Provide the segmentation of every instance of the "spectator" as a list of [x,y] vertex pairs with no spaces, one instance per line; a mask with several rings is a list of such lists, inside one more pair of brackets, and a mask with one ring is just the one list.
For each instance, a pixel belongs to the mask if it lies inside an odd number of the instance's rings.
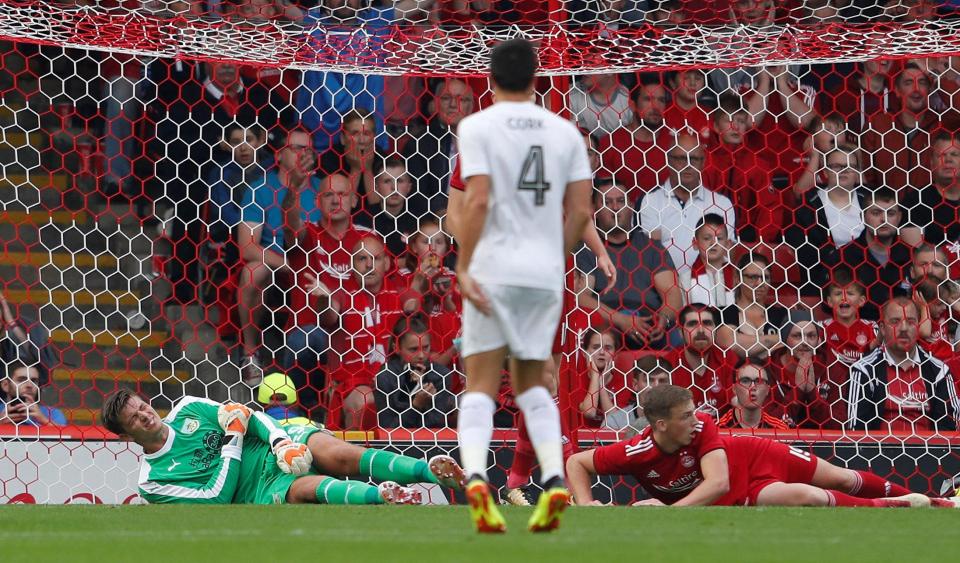
[[699,303],[715,307],[725,307],[734,303],[733,292],[735,269],[730,260],[731,245],[727,233],[727,228],[722,216],[711,213],[704,215],[698,224],[694,234],[694,242],[698,251],[698,258],[688,273],[680,274],[680,281],[687,303]]
[[0,321],[2,321],[2,340],[0,340],[0,362],[7,364],[17,362],[30,366],[38,372],[38,385],[43,388],[50,380],[51,372],[56,362],[54,352],[49,343],[49,334],[44,325],[20,312],[16,314],[4,295],[0,291]]
[[818,105],[822,114],[837,112],[844,118],[852,131],[858,134],[866,130],[871,119],[875,116],[890,111],[895,97],[891,91],[889,73],[893,62],[888,59],[866,61],[858,64],[860,70],[846,77],[843,82],[823,93],[819,96]]
[[210,169],[206,180],[210,188],[210,199],[207,205],[206,218],[209,237],[208,244],[216,245],[214,249],[221,252],[225,263],[229,265],[238,263],[240,255],[235,231],[241,222],[241,204],[246,193],[257,179],[263,177],[265,171],[261,163],[262,158],[261,149],[266,143],[266,132],[258,126],[245,127],[235,122],[226,128],[221,159],[216,159],[216,166]]
[[824,321],[825,337],[829,353],[828,363],[833,373],[835,364],[839,371],[846,372],[848,367],[879,346],[877,322],[861,318],[861,311],[866,302],[866,291],[863,285],[854,279],[851,269],[844,267],[834,269],[831,279],[824,289],[824,301],[831,314],[831,318]]
[[0,425],[7,424],[34,426],[45,426],[49,425],[62,426],[67,425],[67,420],[61,411],[41,404],[39,399],[40,387],[40,377],[38,369],[33,366],[29,366],[19,361],[13,361],[6,364],[6,373],[4,379],[0,380],[0,391],[2,395],[0,403]]
[[771,387],[774,382],[767,363],[753,358],[745,358],[740,361],[735,372],[735,380],[732,387],[737,400],[737,405],[720,417],[717,423],[718,428],[761,429],[785,430],[790,426],[782,420],[770,414],[767,407],[771,394]]
[[[806,168],[793,187],[793,195],[802,199],[805,194],[815,187],[826,185],[828,180],[824,163],[825,156],[829,153],[840,148],[859,153],[856,149],[857,143],[852,141],[848,132],[846,122],[839,113],[831,113],[823,118],[815,117],[808,129],[812,131],[805,146],[804,160]],[[861,154],[858,159],[863,159]]]
[[351,251],[361,239],[371,234],[368,229],[355,227],[350,210],[358,200],[349,179],[345,175],[335,174],[326,177],[322,182],[315,204],[321,215],[320,221],[304,223],[300,190],[292,188],[287,191],[283,201],[284,221],[284,239],[287,245],[286,262],[295,279],[286,296],[292,312],[292,328],[286,335],[286,347],[283,364],[300,390],[300,402],[309,412],[319,404],[319,391],[325,387],[320,365],[328,349],[329,339],[321,324],[326,305],[325,300],[311,295],[311,287],[322,287],[321,294],[339,290],[349,283],[353,261]]
[[395,257],[400,257],[405,251],[407,238],[416,231],[418,223],[416,216],[409,209],[409,199],[414,184],[407,170],[405,161],[396,155],[385,159],[377,158],[373,163],[374,189],[368,194],[362,211],[356,214],[355,220],[356,224],[366,227],[384,235],[389,252]]
[[894,292],[899,295],[912,296],[914,286],[928,277],[944,280],[949,279],[948,265],[949,261],[944,246],[937,246],[924,242],[912,248],[912,257],[907,275]]
[[779,216],[794,207],[792,193],[788,188],[796,184],[806,167],[804,155],[812,122],[816,116],[812,109],[816,94],[809,85],[800,85],[796,77],[800,67],[756,67],[737,69],[718,69],[710,72],[709,79],[720,96],[732,89],[733,93],[742,95],[748,112],[753,117],[753,125],[747,134],[746,145],[774,164],[773,185],[777,187],[782,209],[776,211],[774,215]]
[[688,270],[697,259],[697,250],[693,244],[695,227],[706,213],[715,213],[725,218],[728,234],[732,239],[735,232],[734,206],[727,197],[712,191],[703,185],[702,174],[707,154],[696,136],[684,132],[676,136],[676,142],[667,155],[669,162],[669,178],[660,186],[647,194],[639,205],[640,225],[651,239],[659,241],[669,251],[676,269],[681,272]]
[[715,335],[721,319],[717,308],[701,304],[690,304],[681,310],[678,317],[683,337],[683,346],[669,353],[665,359],[674,367],[672,384],[691,390],[696,409],[717,417],[728,408],[730,401],[729,390],[733,380],[733,368],[737,359],[733,354],[718,347],[715,341]]
[[666,126],[678,132],[685,131],[699,136],[705,141],[711,138],[711,121],[707,112],[699,103],[699,97],[706,87],[706,79],[702,70],[696,69],[690,69],[668,73],[667,82],[671,90],[671,104],[664,110],[663,119]]
[[603,138],[618,129],[634,122],[634,116],[632,111],[629,91],[620,82],[618,74],[614,73],[585,75],[575,82],[568,95],[569,109],[578,126],[590,134]]
[[261,327],[258,318],[264,290],[276,283],[277,275],[287,275],[289,270],[284,253],[285,242],[283,237],[284,213],[282,202],[286,199],[288,190],[295,190],[300,196],[299,202],[304,221],[317,222],[322,214],[317,206],[320,182],[313,174],[316,160],[310,135],[307,131],[297,128],[284,137],[278,133],[276,141],[281,148],[277,151],[275,167],[267,171],[264,177],[247,190],[241,204],[241,223],[237,230],[237,241],[243,265],[240,275],[237,301],[242,341],[240,365],[244,380],[251,384],[257,384],[262,378],[261,364],[257,356]]
[[674,324],[676,312],[682,307],[682,292],[670,256],[658,242],[652,240],[635,225],[636,215],[627,201],[627,189],[611,180],[598,180],[593,196],[597,230],[605,242],[609,258],[617,269],[616,285],[610,287],[606,276],[597,266],[597,257],[584,246],[575,255],[576,269],[586,275],[587,291],[577,292],[577,305],[588,311],[598,311],[603,321],[616,328],[624,334],[627,345],[633,348],[662,348],[672,341],[679,341],[678,335],[668,333]]
[[906,214],[905,223],[920,229],[924,240],[934,245],[960,243],[960,183],[957,178],[960,167],[960,133],[952,132],[942,132],[935,136],[931,148],[930,169],[933,182],[929,185],[912,185],[913,189],[906,189],[902,202]]
[[634,372],[637,400],[635,407],[629,414],[626,429],[628,436],[632,437],[648,426],[649,422],[643,413],[642,403],[645,396],[651,389],[663,385],[671,384],[671,374],[674,368],[666,359],[652,356],[646,356],[638,359],[635,364]]
[[[342,126],[342,117],[354,110],[365,109],[374,115],[376,137],[381,148],[386,148],[387,138],[382,135],[384,110],[384,76],[376,75],[327,71],[305,71],[302,76],[303,84],[296,92],[295,105],[303,124],[313,135],[314,150],[323,155],[333,143]],[[359,0],[319,0],[318,4],[307,12],[303,23],[308,26],[319,24],[314,30],[319,44],[333,46],[348,54],[371,56],[378,54],[369,52],[370,46],[389,33],[395,17],[393,6],[377,7]],[[365,30],[362,34],[353,33],[360,26]]]
[[839,380],[832,379],[824,355],[819,352],[822,342],[820,328],[813,322],[811,312],[804,310],[795,310],[789,312],[789,321],[785,324],[780,337],[785,345],[775,359],[775,366],[779,368],[779,382],[773,395],[783,412],[784,419],[789,425],[804,428],[839,429],[846,420],[847,410],[845,399],[848,374],[837,372],[843,378]]
[[708,148],[707,163],[703,171],[703,183],[715,191],[731,198],[739,215],[737,222],[740,230],[737,237],[748,243],[758,239],[773,240],[783,227],[774,219],[773,212],[779,209],[779,196],[773,191],[771,172],[775,166],[744,142],[751,125],[751,118],[738,96],[723,96],[718,107],[711,115],[713,128]]
[[896,76],[894,84],[900,107],[897,113],[878,113],[871,118],[862,138],[863,147],[872,159],[868,182],[873,185],[884,185],[897,190],[907,187],[917,189],[931,184],[929,149],[934,139],[942,132],[955,130],[960,122],[959,114],[954,110],[940,114],[930,109],[930,79],[924,70],[909,62]]
[[364,109],[355,109],[343,116],[342,123],[337,142],[330,147],[321,157],[320,168],[325,175],[342,174],[350,179],[360,197],[359,202],[375,196],[374,161],[385,158],[377,153],[377,148],[374,142],[375,136],[375,121],[371,112]]
[[671,134],[663,125],[663,113],[666,109],[667,93],[660,81],[659,75],[643,75],[641,83],[632,90],[630,107],[634,120],[601,140],[599,147],[604,175],[612,175],[621,184],[626,186],[629,202],[633,204],[667,178],[666,153],[672,143]]
[[[902,214],[897,201],[897,194],[889,188],[879,188],[866,194],[864,200],[864,222],[866,227],[858,237],[841,250],[839,263],[852,269],[855,277],[866,289],[867,302],[861,313],[864,318],[875,320],[879,318],[879,307],[888,300],[907,272],[911,254],[910,248],[899,236]],[[829,260],[826,265],[833,266]]]
[[451,173],[455,167],[458,152],[456,138],[456,129],[461,119],[474,111],[475,97],[471,86],[462,79],[447,78],[437,82],[433,89],[433,97],[427,112],[432,116],[424,133],[416,138],[409,140],[402,150],[407,168],[417,186],[417,193],[410,203],[410,210],[420,217],[428,211],[436,212],[446,208]]
[[617,369],[614,359],[617,347],[614,333],[608,330],[601,332],[588,328],[583,334],[581,340],[581,348],[586,359],[586,376],[580,379],[586,386],[585,392],[579,403],[579,409],[584,418],[586,424],[590,426],[620,430],[626,425],[626,414],[633,410],[636,400],[632,375]]
[[954,431],[957,427],[957,417],[960,406],[954,384],[954,378],[946,364],[935,358],[917,344],[920,315],[916,302],[904,297],[894,297],[883,305],[880,326],[883,341],[880,347],[864,357],[851,368],[848,427],[852,429],[873,430],[886,430],[893,432]]
[[950,363],[956,358],[955,351],[954,334],[956,330],[956,323],[953,318],[950,303],[957,303],[958,297],[956,284],[928,276],[917,284],[914,296],[914,300],[920,310],[919,345],[934,357],[946,363]]
[[754,251],[749,251],[742,256],[737,263],[738,280],[734,295],[734,304],[720,310],[722,324],[717,331],[716,340],[721,349],[732,351],[741,357],[752,356],[763,360],[781,346],[780,332],[787,318],[787,310],[779,305],[767,305],[770,294],[770,260],[765,256]]
[[331,379],[337,383],[332,402],[342,404],[342,418],[336,415],[327,419],[327,426],[349,430],[367,429],[375,425],[373,388],[376,377],[385,362],[391,329],[401,315],[412,311],[403,307],[403,295],[385,279],[390,261],[383,242],[376,234],[368,233],[349,249],[352,259],[351,277],[342,289],[331,291],[322,284],[314,284],[310,290],[311,296],[318,298],[318,309],[321,313],[321,327],[331,332],[331,352],[328,358]]
[[444,265],[451,255],[451,242],[448,235],[441,230],[439,222],[430,216],[421,221],[418,229],[408,239],[409,246],[404,258],[404,265],[398,272],[397,286],[409,289],[408,300],[414,300],[410,306],[420,305],[427,315],[433,345],[431,360],[450,367],[457,352],[454,341],[460,332],[461,301],[456,286],[456,276],[453,270]]
[[844,247],[859,237],[865,230],[863,211],[863,197],[860,187],[860,152],[850,147],[841,147],[828,152],[825,158],[826,183],[822,188],[806,192],[803,203],[796,211],[795,217],[785,232],[785,240],[795,251],[802,284],[799,289],[801,295],[819,295],[829,275],[821,265],[837,262]]
[[377,407],[379,427],[388,428],[454,428],[456,398],[450,391],[451,376],[447,367],[431,362],[431,339],[426,320],[420,315],[400,318],[393,330],[390,353],[384,366],[377,376],[375,398]]
[[307,418],[300,407],[296,388],[290,377],[282,373],[276,372],[265,376],[257,391],[257,401],[263,408],[265,413],[283,424],[311,425],[312,421]]

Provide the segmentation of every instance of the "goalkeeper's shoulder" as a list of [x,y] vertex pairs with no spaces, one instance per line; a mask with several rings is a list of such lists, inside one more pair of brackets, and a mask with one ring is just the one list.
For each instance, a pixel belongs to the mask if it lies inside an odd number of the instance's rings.
[[176,420],[177,416],[183,414],[190,414],[204,416],[212,416],[215,421],[217,418],[217,411],[223,404],[203,397],[195,397],[188,395],[185,396],[176,403],[167,415],[165,420],[170,421]]

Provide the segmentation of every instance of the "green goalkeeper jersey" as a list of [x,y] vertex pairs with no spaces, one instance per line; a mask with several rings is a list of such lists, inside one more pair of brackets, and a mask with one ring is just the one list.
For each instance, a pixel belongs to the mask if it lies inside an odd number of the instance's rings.
[[[218,411],[221,404],[207,399],[185,396],[163,420],[170,429],[166,441],[158,451],[143,456],[139,478],[139,492],[144,499],[151,503],[198,503],[221,504],[235,502],[234,497],[240,483],[261,479],[266,459],[271,456],[270,444],[289,435],[271,418],[259,412],[251,416],[242,447],[223,445],[224,433],[218,422]],[[250,502],[246,498],[238,502]]]

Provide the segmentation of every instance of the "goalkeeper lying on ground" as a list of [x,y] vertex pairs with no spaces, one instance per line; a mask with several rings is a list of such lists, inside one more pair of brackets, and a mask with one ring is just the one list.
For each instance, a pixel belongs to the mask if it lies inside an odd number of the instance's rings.
[[[464,475],[458,464],[450,456],[436,456],[428,462],[379,450],[367,449],[342,441],[313,426],[280,426],[273,418],[235,403],[222,404],[202,398],[185,397],[176,404],[166,418],[161,419],[155,410],[128,389],[121,389],[107,397],[103,405],[101,419],[108,430],[140,445],[144,451],[139,480],[139,492],[149,503],[229,503],[416,504],[420,502],[420,492],[402,485],[423,482],[458,488],[462,486]],[[342,480],[331,476],[365,475],[383,481],[378,487],[360,481]]]

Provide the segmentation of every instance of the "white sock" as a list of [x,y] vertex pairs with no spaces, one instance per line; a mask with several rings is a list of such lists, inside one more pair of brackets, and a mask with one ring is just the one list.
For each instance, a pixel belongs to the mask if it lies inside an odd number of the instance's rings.
[[544,386],[536,386],[515,397],[515,402],[523,413],[530,440],[535,450],[540,467],[542,483],[547,483],[554,477],[564,478],[563,451],[559,409]]
[[490,443],[493,432],[493,417],[496,406],[494,401],[485,393],[475,392],[466,392],[461,398],[459,406],[458,423],[458,437],[461,462],[467,476],[478,475],[487,480],[487,463]]

